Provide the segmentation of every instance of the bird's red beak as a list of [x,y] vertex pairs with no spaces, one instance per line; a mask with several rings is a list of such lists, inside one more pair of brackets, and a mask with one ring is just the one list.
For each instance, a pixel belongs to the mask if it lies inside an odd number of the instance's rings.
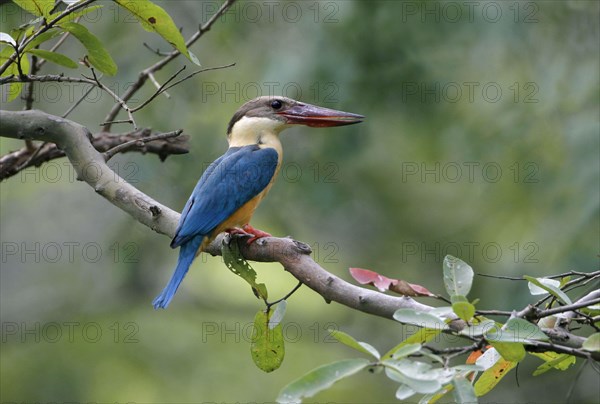
[[280,115],[286,118],[288,124],[299,124],[314,127],[328,127],[348,125],[361,122],[364,118],[364,116],[356,114],[321,107],[308,104],[299,103],[285,110],[276,112],[276,114]]

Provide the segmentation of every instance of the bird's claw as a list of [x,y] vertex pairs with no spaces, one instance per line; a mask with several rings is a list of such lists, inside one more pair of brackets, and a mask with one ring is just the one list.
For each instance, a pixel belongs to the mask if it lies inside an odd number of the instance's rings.
[[248,246],[257,240],[264,237],[271,237],[271,234],[254,228],[251,225],[247,224],[239,228],[235,228],[227,229],[226,231],[231,237],[230,241],[234,237],[248,237],[248,240],[246,242]]

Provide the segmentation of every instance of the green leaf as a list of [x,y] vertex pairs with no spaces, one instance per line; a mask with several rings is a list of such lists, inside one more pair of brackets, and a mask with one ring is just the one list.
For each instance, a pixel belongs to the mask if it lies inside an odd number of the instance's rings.
[[420,328],[417,332],[395,346],[382,356],[384,358],[390,358],[394,356],[399,350],[406,346],[417,344],[421,345],[431,340],[440,334],[442,331],[441,329],[437,330],[428,328]]
[[[527,280],[534,285],[542,289],[551,294],[566,304],[572,304],[570,299],[558,286],[554,286],[554,282],[558,282],[557,281],[545,278],[537,278],[525,275],[522,277]],[[531,285],[530,290],[531,292]]]
[[275,306],[275,309],[271,315],[269,322],[269,328],[272,329],[276,326],[280,324],[285,314],[287,306],[287,302],[284,299]]
[[596,305],[592,305],[585,307],[584,307],[579,310],[586,314],[593,317],[600,315],[600,304],[594,304]]
[[430,394],[425,395],[419,400],[419,404],[432,404],[437,402],[438,401],[450,392],[453,391],[454,387],[452,384],[446,384],[442,389],[437,392]]
[[358,358],[354,359],[348,359],[321,366],[311,371],[284,387],[277,398],[277,402],[282,403],[299,403],[303,397],[312,397],[317,393],[332,386],[337,381],[355,374],[360,371],[370,366],[370,361],[363,358]]
[[491,329],[498,328],[495,321],[488,319],[484,319],[479,322],[470,326],[466,327],[460,331],[460,334],[465,335],[472,337],[475,337],[483,335],[491,330]]
[[268,296],[267,289],[265,283],[256,283],[257,274],[247,261],[242,256],[237,242],[233,241],[229,243],[224,242],[222,246],[222,255],[225,265],[235,274],[244,279],[263,300],[267,300]]
[[517,363],[524,359],[526,355],[526,352],[523,344],[519,343],[501,342],[489,342],[495,348],[502,358],[508,361]]
[[572,365],[576,363],[576,359],[574,356],[566,354],[559,354],[552,352],[546,352],[542,353],[531,353],[536,356],[542,359],[546,362],[541,365],[533,372],[533,376],[537,376],[547,372],[552,369],[557,369],[563,371],[567,369]]
[[591,335],[584,341],[582,345],[582,349],[593,352],[600,352],[600,333],[595,333]]
[[34,55],[35,55],[41,58],[45,59],[54,63],[65,67],[74,69],[78,67],[77,63],[72,60],[68,57],[62,54],[54,52],[38,49],[32,49],[27,52]]
[[48,17],[55,5],[55,0],[13,0],[13,2],[23,9],[29,12],[34,15]]
[[[1,86],[2,91],[8,88],[7,94],[1,93],[1,99],[9,102],[13,100],[21,93],[24,83],[16,82],[10,84],[7,86]],[[19,74],[19,70],[16,61],[9,65],[7,69],[3,73],[1,77],[7,77],[13,75],[18,78]],[[8,60],[9,60],[13,53],[13,49],[10,47],[5,47],[0,53],[0,65],[2,65]],[[30,70],[30,66],[29,59],[24,55],[20,60],[21,70],[23,74],[29,74]]]
[[385,367],[386,374],[390,379],[407,385],[418,393],[424,394],[433,393],[441,389],[442,385],[447,383],[453,378],[453,372],[443,369],[433,368],[427,363],[405,359],[399,360],[385,360],[381,362]]
[[111,76],[115,75],[117,71],[117,66],[108,52],[104,47],[101,41],[95,36],[83,25],[73,22],[60,23],[61,27],[70,33],[79,40],[86,49],[88,53],[88,61],[101,72]]
[[485,335],[486,339],[491,342],[525,343],[526,344],[533,340],[546,341],[550,338],[545,334],[544,334],[538,326],[523,319],[517,318],[510,318],[507,322],[501,329],[495,327],[490,329]]
[[420,327],[433,329],[438,330],[443,330],[449,328],[445,321],[441,318],[426,312],[419,312],[415,310],[411,309],[399,309],[393,315],[394,319],[402,323],[415,325]]
[[42,33],[37,36],[30,42],[25,46],[24,51],[25,52],[36,47],[37,46],[63,33],[63,32],[58,29],[49,29],[49,30]]
[[465,297],[461,295],[453,295],[451,298],[452,304],[452,308],[455,314],[464,321],[469,322],[473,317],[475,313],[475,306],[467,301]]
[[[528,282],[528,287],[531,295],[541,295],[550,293],[546,289],[542,288],[531,282]],[[551,287],[560,288],[561,286],[561,282],[557,280],[546,278],[535,278],[538,282]]]
[[478,401],[474,388],[470,381],[461,375],[458,375],[452,379],[452,384],[454,387],[453,393],[454,399],[457,403],[477,403]]
[[513,362],[500,358],[494,365],[482,373],[475,384],[474,389],[476,396],[480,397],[486,394],[494,388],[504,376],[509,373],[509,371],[517,365],[517,362]]
[[251,354],[254,362],[258,368],[266,372],[271,372],[280,367],[285,354],[283,332],[280,324],[271,329],[269,326],[269,315],[261,310],[256,315],[254,321],[254,328],[251,343]]
[[35,25],[30,25],[24,24],[24,25],[14,28],[10,30],[10,35],[14,38],[16,42],[21,43],[22,39],[27,37],[31,35],[35,29]]
[[405,400],[412,396],[417,392],[411,388],[407,385],[405,384],[401,384],[397,390],[395,395],[398,400]]
[[328,331],[332,337],[336,339],[340,342],[346,345],[359,351],[373,356],[377,359],[380,359],[380,355],[378,351],[374,347],[367,343],[361,342],[358,341],[348,334],[338,330],[330,329]]
[[403,346],[398,349],[396,349],[392,356],[394,360],[395,359],[399,359],[408,356],[417,352],[421,351],[422,347],[421,343],[410,343]]
[[199,65],[196,57],[192,58],[189,53],[184,39],[179,30],[167,12],[157,5],[148,0],[114,0],[120,5],[133,14],[138,20],[144,29],[150,32],[155,32],[161,36],[175,48],[193,62]]
[[444,283],[446,290],[450,296],[458,295],[467,296],[471,288],[473,279],[474,273],[471,267],[463,261],[448,254],[444,259],[443,264],[443,273]]

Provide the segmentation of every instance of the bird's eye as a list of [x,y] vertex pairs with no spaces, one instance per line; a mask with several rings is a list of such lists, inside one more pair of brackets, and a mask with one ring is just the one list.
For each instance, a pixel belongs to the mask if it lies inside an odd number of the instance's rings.
[[280,109],[282,106],[282,102],[279,100],[273,100],[271,103],[271,107],[276,110]]

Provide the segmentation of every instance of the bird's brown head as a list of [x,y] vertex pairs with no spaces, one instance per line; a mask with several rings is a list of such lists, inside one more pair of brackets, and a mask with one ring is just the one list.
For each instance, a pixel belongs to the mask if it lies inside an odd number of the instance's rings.
[[227,134],[230,136],[234,126],[238,122],[243,118],[265,118],[274,121],[275,126],[281,125],[280,131],[288,125],[298,124],[313,127],[327,127],[348,125],[361,122],[364,118],[364,116],[303,103],[286,97],[272,96],[262,96],[247,102],[238,109],[230,121],[228,127]]

